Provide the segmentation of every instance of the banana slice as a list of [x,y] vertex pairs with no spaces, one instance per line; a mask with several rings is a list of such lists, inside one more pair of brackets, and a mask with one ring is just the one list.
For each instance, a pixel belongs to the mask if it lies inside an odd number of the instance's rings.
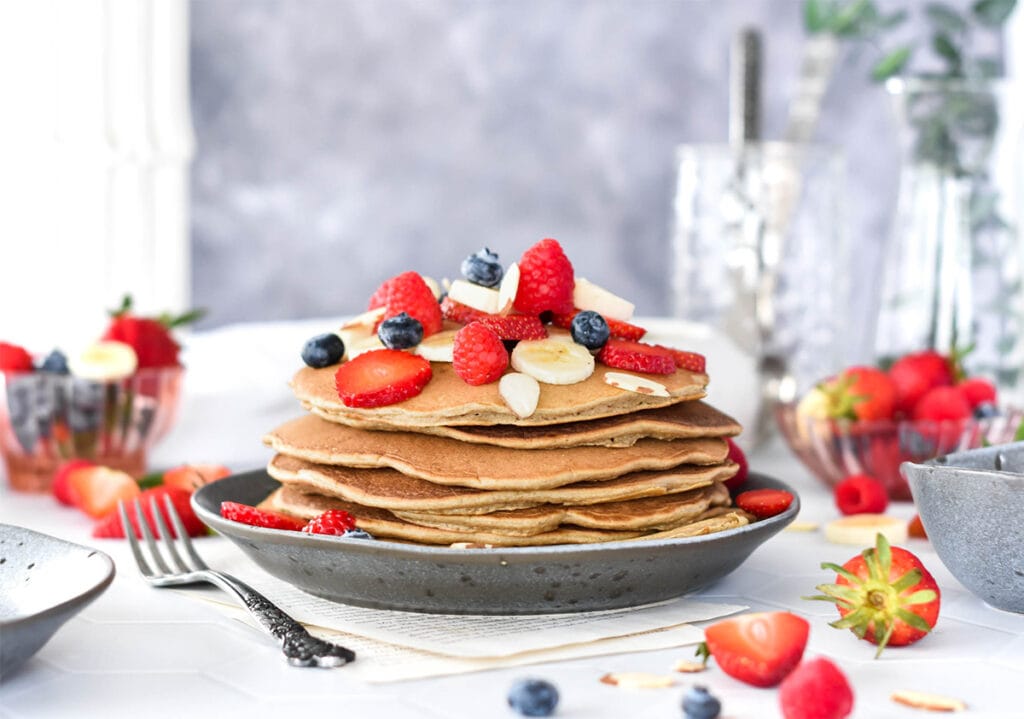
[[417,345],[413,352],[432,362],[453,362],[454,337],[458,330],[446,330],[434,334],[426,338]]
[[452,282],[447,295],[453,300],[489,314],[496,314],[499,308],[499,294],[498,290],[474,284],[465,280],[458,279]]
[[351,340],[346,339],[344,335],[342,336],[346,349],[346,359],[350,361],[361,354],[373,350],[386,348],[375,333],[363,336],[359,336]]
[[891,544],[903,544],[908,538],[907,522],[901,519],[881,514],[856,514],[834,520],[825,525],[825,536],[828,541],[839,544],[859,545],[867,547],[874,546],[876,541],[876,535],[881,532]]
[[138,365],[137,355],[130,345],[117,341],[99,341],[87,347],[80,353],[69,360],[69,369],[73,375],[86,379],[98,381],[109,381],[121,379],[134,374]]
[[605,383],[621,389],[651,396],[664,397],[671,396],[665,385],[649,379],[630,374],[618,372],[606,372],[604,376]]
[[576,277],[573,295],[573,300],[575,307],[581,310],[590,310],[598,313],[607,319],[613,319],[625,321],[632,319],[635,309],[634,304],[593,283],[583,277]]
[[517,371],[526,374],[543,383],[565,385],[578,383],[586,379],[593,373],[595,366],[594,358],[586,348],[578,344],[549,338],[538,340],[526,340],[518,342],[511,354],[511,366]]
[[520,276],[520,272],[517,262],[512,262],[506,270],[498,289],[498,312],[503,314],[511,311],[518,291]]
[[499,381],[499,393],[509,407],[518,417],[523,418],[531,416],[536,409],[539,400],[540,388],[537,380],[527,374],[512,372],[502,376]]
[[439,300],[442,292],[440,284],[434,278],[424,275],[422,277],[424,281],[433,294],[435,298]]

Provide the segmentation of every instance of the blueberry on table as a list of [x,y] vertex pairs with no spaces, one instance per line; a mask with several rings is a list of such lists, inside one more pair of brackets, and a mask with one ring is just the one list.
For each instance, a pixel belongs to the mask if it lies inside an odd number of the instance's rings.
[[517,681],[511,688],[507,698],[509,706],[523,716],[536,717],[543,717],[550,716],[556,708],[559,698],[558,692],[554,685],[544,680],[536,679],[525,679]]
[[498,259],[498,255],[485,247],[476,253],[464,259],[460,268],[463,275],[469,282],[486,287],[495,287],[499,285],[504,273],[503,268]]
[[313,368],[323,368],[340,362],[345,352],[344,342],[338,335],[331,333],[325,333],[310,338],[303,346],[301,356],[306,365]]
[[397,315],[384,320],[378,328],[378,337],[383,345],[390,349],[402,350],[416,346],[422,341],[424,331],[421,322],[403,312]]
[[584,310],[575,315],[571,323],[571,334],[574,341],[591,350],[599,349],[605,345],[610,335],[610,329],[604,317],[594,311]]
[[697,685],[688,690],[684,695],[682,705],[685,719],[716,719],[721,711],[721,704],[719,700],[707,691],[705,687]]

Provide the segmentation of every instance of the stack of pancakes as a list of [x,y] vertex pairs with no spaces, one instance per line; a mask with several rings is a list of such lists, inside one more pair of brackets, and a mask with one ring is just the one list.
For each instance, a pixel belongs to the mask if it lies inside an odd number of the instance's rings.
[[665,384],[667,397],[619,389],[604,382],[605,368],[599,365],[589,379],[573,385],[542,385],[538,409],[528,418],[517,418],[499,394],[498,385],[469,386],[457,377],[449,363],[433,363],[433,377],[421,394],[398,404],[369,409],[350,408],[341,403],[334,386],[335,368],[301,368],[292,381],[292,389],[308,413],[269,432],[263,441],[276,451],[267,471],[283,484],[261,506],[308,520],[331,508],[351,512],[360,528],[378,538],[435,545],[478,546],[525,546],[695,536],[746,524],[751,517],[733,507],[724,484],[739,467],[727,459],[726,437],[740,433],[736,422],[703,402],[708,376],[681,370],[666,376],[636,375]]

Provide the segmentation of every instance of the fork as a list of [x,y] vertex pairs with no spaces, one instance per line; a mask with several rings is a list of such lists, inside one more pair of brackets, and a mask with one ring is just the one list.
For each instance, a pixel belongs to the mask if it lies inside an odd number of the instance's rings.
[[144,579],[155,587],[177,586],[201,583],[212,584],[237,597],[264,629],[281,642],[283,651],[290,665],[305,667],[312,666],[329,668],[343,665],[355,661],[355,653],[347,648],[314,637],[299,623],[250,586],[233,576],[210,568],[197,553],[170,498],[164,496],[166,512],[184,551],[184,557],[179,553],[174,539],[168,530],[155,498],[151,498],[152,517],[170,560],[166,561],[142,512],[139,499],[133,501],[139,528],[152,558],[152,564],[147,560],[134,531],[123,500],[118,506],[121,519],[133,556]]

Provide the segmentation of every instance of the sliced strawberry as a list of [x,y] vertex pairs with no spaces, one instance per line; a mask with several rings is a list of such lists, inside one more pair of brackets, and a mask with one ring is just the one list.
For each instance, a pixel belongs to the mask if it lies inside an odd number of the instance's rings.
[[729,479],[725,481],[725,485],[732,493],[745,483],[749,475],[749,466],[745,454],[732,438],[727,438],[727,442],[729,447],[728,455],[728,459],[739,465],[739,469],[735,475]]
[[623,340],[609,339],[601,349],[596,356],[597,360],[610,367],[654,374],[672,374],[676,368],[675,360],[671,352],[663,348],[648,344]]
[[302,520],[279,513],[229,501],[225,501],[221,503],[220,513],[223,518],[240,523],[258,527],[296,531],[301,531],[305,524]]
[[546,338],[549,334],[538,316],[526,315],[486,315],[476,320],[481,324],[491,330],[502,340],[534,340]]
[[162,480],[164,486],[177,488],[190,493],[207,484],[230,475],[231,471],[226,466],[215,464],[183,464],[165,471]]
[[[176,512],[181,520],[187,534],[191,537],[206,535],[206,527],[192,510],[190,502],[191,492],[171,487],[162,486],[144,490],[138,498],[146,524],[154,536],[160,536],[157,524],[154,519],[152,504],[155,500],[164,523],[172,537],[177,537],[177,533],[168,515],[164,498],[169,497]],[[119,511],[115,509],[100,519],[93,529],[92,536],[99,538],[126,538]],[[125,508],[136,537],[142,538],[142,534],[134,502],[129,502]]]
[[907,529],[909,537],[924,539],[928,539],[927,534],[919,514],[915,514],[908,523]]
[[52,481],[51,490],[55,498],[62,504],[69,506],[76,506],[77,503],[71,489],[69,481],[70,474],[74,471],[83,468],[96,466],[95,463],[87,459],[72,459],[60,465],[57,470]]
[[[604,317],[605,321],[609,328],[609,335],[613,338],[634,341],[638,341],[647,333],[646,329],[625,321]],[[571,329],[572,321],[581,310],[574,309],[569,313],[555,313],[552,317],[552,324],[563,329]]]
[[743,682],[760,687],[776,686],[799,663],[807,643],[810,627],[807,621],[792,613],[779,611],[747,614],[717,622],[705,629],[705,642],[711,655],[725,673]]
[[706,359],[704,355],[698,353],[657,345],[659,347],[671,353],[678,369],[683,369],[691,372],[703,374],[706,370]]
[[388,281],[383,319],[394,317],[404,312],[420,322],[423,328],[423,336],[427,337],[439,331],[442,326],[442,313],[434,294],[421,275],[413,271],[408,271],[397,276]]
[[482,318],[492,316],[487,313],[454,300],[447,296],[440,303],[443,318],[449,320],[465,325]]
[[816,657],[799,664],[782,682],[779,689],[779,702],[785,719],[843,719],[849,716],[854,706],[854,694],[846,675],[831,661],[823,657]]
[[5,342],[0,342],[0,371],[15,372],[32,371],[34,367],[32,357],[23,347]]
[[745,491],[738,495],[735,499],[736,506],[760,519],[768,518],[782,513],[792,504],[794,497],[790,492],[778,489],[765,488]]
[[856,474],[847,477],[834,486],[834,498],[836,506],[842,514],[847,515],[869,513],[880,514],[884,512],[888,505],[889,500],[887,491],[884,484],[874,477],[864,474]]
[[356,519],[349,513],[342,510],[329,510],[306,523],[300,530],[305,533],[331,535],[342,535],[351,530],[356,528]]
[[544,312],[565,313],[572,312],[573,306],[574,271],[571,263],[556,240],[548,238],[536,243],[524,252],[518,263],[520,277],[517,292],[514,301],[514,308],[522,314],[539,315]]
[[91,517],[100,518],[115,509],[119,501],[132,499],[139,495],[141,491],[138,484],[133,477],[125,472],[102,466],[80,467],[68,473],[68,491],[78,507]]
[[341,365],[335,375],[336,389],[345,406],[366,408],[394,404],[419,394],[432,377],[430,362],[421,357],[398,350],[385,349],[368,351]]

